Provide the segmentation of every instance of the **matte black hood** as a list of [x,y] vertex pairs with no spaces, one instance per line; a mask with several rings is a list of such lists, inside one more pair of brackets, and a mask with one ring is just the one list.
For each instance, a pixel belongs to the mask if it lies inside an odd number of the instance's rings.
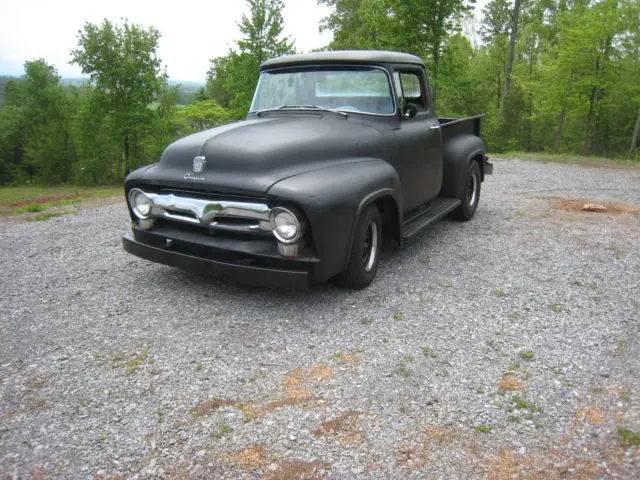
[[[178,140],[166,148],[158,165],[145,172],[145,180],[154,184],[192,189],[236,193],[264,193],[275,183],[285,178],[340,162],[352,161],[360,157],[379,158],[384,155],[382,136],[378,130],[355,117],[343,118],[332,113],[298,112],[276,112],[265,114],[265,118],[254,118],[200,132]],[[202,173],[194,173],[194,160],[195,156],[203,156],[207,159]]]

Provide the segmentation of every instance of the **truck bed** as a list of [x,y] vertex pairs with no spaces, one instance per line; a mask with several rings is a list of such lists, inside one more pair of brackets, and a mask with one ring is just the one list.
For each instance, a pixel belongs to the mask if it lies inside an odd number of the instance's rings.
[[468,133],[476,136],[480,136],[480,132],[481,120],[484,115],[477,115],[472,117],[462,118],[438,118],[441,128],[443,140],[445,141],[452,137],[461,133]]

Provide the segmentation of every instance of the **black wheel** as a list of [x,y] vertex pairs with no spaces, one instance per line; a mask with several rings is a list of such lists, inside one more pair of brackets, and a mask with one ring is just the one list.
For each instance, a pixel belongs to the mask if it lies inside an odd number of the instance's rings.
[[349,261],[346,269],[340,274],[336,278],[339,284],[347,287],[359,289],[366,287],[371,283],[376,274],[378,266],[380,252],[382,244],[382,225],[381,216],[375,205],[369,205],[361,214],[356,227],[354,234]]
[[477,161],[473,160],[469,164],[461,197],[459,197],[462,203],[457,209],[452,212],[452,216],[460,220],[470,220],[474,215],[477,209],[479,203],[481,190],[481,172]]

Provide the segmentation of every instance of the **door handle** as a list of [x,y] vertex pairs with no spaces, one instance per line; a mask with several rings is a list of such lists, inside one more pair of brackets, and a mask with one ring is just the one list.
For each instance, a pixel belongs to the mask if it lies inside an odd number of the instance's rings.
[[440,129],[440,125],[432,125],[432,126],[428,128],[431,130],[435,130]]

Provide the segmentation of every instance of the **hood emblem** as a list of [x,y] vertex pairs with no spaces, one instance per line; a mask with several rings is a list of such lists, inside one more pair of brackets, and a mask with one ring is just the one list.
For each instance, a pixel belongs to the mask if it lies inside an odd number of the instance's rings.
[[205,168],[206,162],[206,157],[204,156],[195,156],[193,160],[193,172],[197,174],[203,173]]

